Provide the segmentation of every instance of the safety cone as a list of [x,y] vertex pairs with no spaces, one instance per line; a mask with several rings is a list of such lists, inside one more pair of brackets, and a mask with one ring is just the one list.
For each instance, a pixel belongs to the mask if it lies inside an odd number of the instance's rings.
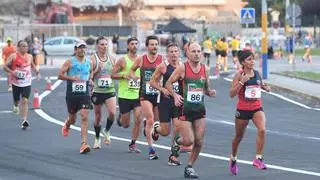
[[33,107],[33,109],[39,109],[40,107],[40,102],[38,89],[35,89],[34,92]]
[[51,91],[52,91],[52,85],[50,77],[48,77],[47,80],[46,86],[46,90]]

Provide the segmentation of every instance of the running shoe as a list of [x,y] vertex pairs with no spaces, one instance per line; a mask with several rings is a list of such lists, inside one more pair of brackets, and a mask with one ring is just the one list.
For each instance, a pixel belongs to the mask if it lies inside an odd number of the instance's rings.
[[141,152],[140,148],[139,150],[136,144],[131,144],[130,146],[129,144],[128,152],[131,153],[141,153]]
[[66,137],[69,135],[69,129],[66,124],[67,122],[67,121],[66,119],[64,126],[63,126],[61,131],[63,136]]
[[13,111],[15,114],[19,115],[19,107],[14,105],[13,107]]
[[186,167],[184,172],[184,176],[185,178],[189,178],[194,179],[199,178],[199,176],[192,167]]
[[90,152],[90,146],[85,142],[81,144],[80,150],[80,154],[85,154],[89,152]]
[[178,159],[178,158],[171,154],[169,157],[168,164],[170,166],[178,166],[182,164]]
[[154,148],[150,148],[152,149],[149,149],[149,160],[157,160],[158,158],[158,156],[157,156]]
[[193,145],[189,146],[186,146],[180,145],[180,153],[184,153],[191,152],[193,148]]
[[143,121],[143,125],[144,129],[143,127],[143,133],[146,138],[146,119],[144,117]]
[[21,128],[23,130],[27,130],[25,129],[29,126],[29,122],[27,120],[23,120]]
[[96,149],[100,149],[101,147],[101,139],[99,138],[95,138],[94,144],[93,148]]
[[232,160],[230,159],[229,169],[230,171],[233,175],[237,175],[238,173],[238,169],[236,160]]
[[258,169],[264,170],[268,168],[267,167],[263,161],[263,158],[260,159],[259,157],[258,159],[254,159],[253,162],[253,166],[257,168]]
[[157,141],[159,139],[159,135],[156,130],[156,128],[160,126],[160,125],[159,121],[155,121],[153,124],[152,130],[152,134],[150,135],[152,135],[152,139],[155,141]]
[[102,132],[102,133],[104,137],[104,143],[107,144],[111,144],[110,132],[108,131],[106,131],[105,127]]

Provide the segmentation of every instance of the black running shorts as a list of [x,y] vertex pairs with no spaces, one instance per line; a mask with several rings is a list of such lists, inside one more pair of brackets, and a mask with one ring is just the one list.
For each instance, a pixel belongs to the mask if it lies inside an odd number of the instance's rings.
[[135,108],[140,106],[140,100],[138,99],[130,99],[118,98],[119,109],[121,114],[127,113],[134,109]]
[[79,110],[84,109],[90,109],[91,102],[90,101],[90,96],[66,96],[66,100],[67,108],[69,113],[74,114],[78,112]]
[[12,86],[12,90],[13,98],[14,102],[16,102],[20,101],[20,96],[22,96],[24,98],[29,99],[31,91],[31,86],[21,87],[13,85]]
[[94,105],[100,105],[105,103],[105,99],[106,100],[110,98],[115,97],[115,93],[114,92],[110,93],[96,93],[94,92],[91,97],[91,100]]
[[235,116],[236,119],[245,120],[252,120],[253,117],[256,112],[263,111],[263,108],[261,107],[255,110],[241,110],[237,109]]

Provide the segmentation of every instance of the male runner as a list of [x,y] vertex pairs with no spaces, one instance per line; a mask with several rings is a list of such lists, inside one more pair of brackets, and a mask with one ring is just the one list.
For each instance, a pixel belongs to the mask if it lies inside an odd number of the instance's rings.
[[[170,124],[171,118],[173,125],[173,138],[178,134],[178,114],[179,112],[178,107],[174,106],[174,101],[168,90],[165,88],[165,84],[171,75],[174,70],[179,64],[179,58],[180,54],[179,50],[178,45],[174,43],[170,43],[167,47],[167,60],[162,62],[156,69],[152,77],[150,82],[151,86],[160,91],[161,93],[160,102],[158,107],[160,123],[158,121],[154,122],[153,126],[152,137],[155,141],[159,139],[159,134],[163,136],[168,136],[170,132]],[[174,165],[176,166],[181,164],[177,157],[171,154],[168,161],[168,165]],[[175,91],[175,93],[179,93],[179,86],[178,82],[173,83],[173,88]]]
[[28,45],[26,41],[20,40],[17,45],[18,47],[18,51],[12,54],[8,57],[4,66],[4,70],[10,74],[9,77],[11,77],[12,87],[13,101],[14,99],[13,112],[19,115],[19,108],[20,96],[22,96],[22,124],[21,128],[24,130],[30,125],[27,119],[28,111],[28,100],[30,95],[31,89],[32,76],[31,71],[31,67],[36,71],[37,75],[40,71],[36,70],[32,60],[32,55],[27,53],[28,49]]
[[80,153],[84,154],[91,151],[87,141],[88,115],[90,106],[89,83],[90,74],[92,70],[91,65],[90,59],[86,57],[86,49],[87,45],[84,41],[80,41],[76,43],[75,50],[75,56],[73,56],[69,59],[65,61],[60,70],[58,76],[60,80],[67,80],[66,101],[68,112],[68,116],[62,129],[62,135],[66,137],[69,133],[70,126],[76,122],[77,112],[80,111],[81,121],[81,140]]
[[96,46],[97,51],[91,58],[92,65],[93,69],[93,74],[92,78],[94,83],[93,93],[91,99],[94,105],[95,117],[94,125],[95,135],[96,135],[94,145],[94,149],[98,149],[101,148],[101,144],[100,135],[101,127],[100,123],[101,119],[101,106],[104,104],[106,107],[106,111],[108,115],[105,127],[102,132],[104,137],[104,144],[111,144],[110,133],[110,129],[114,121],[116,112],[116,97],[115,92],[114,83],[111,77],[111,75],[115,62],[114,58],[110,57],[107,52],[108,43],[107,39],[103,37],[99,37],[96,41]]
[[151,135],[152,126],[155,120],[158,120],[158,99],[159,91],[154,88],[150,85],[151,76],[152,76],[156,68],[163,60],[163,56],[157,53],[159,42],[158,38],[155,36],[148,36],[146,39],[147,54],[141,56],[136,59],[130,70],[130,78],[137,79],[139,78],[135,74],[136,70],[140,67],[140,87],[139,96],[143,115],[146,119],[146,125],[145,129],[147,141],[149,146],[149,159],[154,160],[158,159],[158,157],[153,146],[153,141]]
[[[7,39],[7,44],[6,46],[2,48],[2,54],[3,64],[6,64],[7,60],[11,54],[15,53],[16,52],[16,48],[14,44],[13,46],[12,40],[9,36]],[[7,75],[7,81],[9,88],[8,86],[8,91],[11,92],[12,90],[11,77],[9,72]]]
[[[179,145],[189,146],[193,144],[193,148],[190,154],[188,162],[184,172],[184,178],[198,178],[198,176],[192,167],[198,157],[203,145],[205,126],[205,116],[206,112],[204,104],[204,94],[213,98],[216,94],[216,90],[210,88],[209,72],[209,68],[202,64],[201,63],[201,58],[202,54],[200,44],[194,43],[189,46],[188,61],[183,64],[178,66],[167,81],[166,86],[170,94],[174,95],[174,101],[176,106],[181,106],[179,132],[182,137],[176,136],[171,150],[174,155],[179,155]],[[179,94],[176,94],[173,88],[173,84],[178,81],[180,85]]]
[[[141,115],[141,108],[139,98],[140,79],[136,80],[128,78],[127,75],[137,56],[136,51],[137,53],[138,38],[132,37],[127,39],[127,47],[128,53],[123,57],[118,60],[113,69],[111,77],[115,79],[119,79],[118,97],[118,101],[120,112],[119,118],[117,121],[118,125],[127,128],[130,126],[130,111],[134,110],[133,111],[134,116],[135,120],[134,122],[134,126],[132,130],[132,138],[131,142],[129,146],[128,152],[132,152],[139,153],[141,152],[135,143],[139,135],[140,128],[142,116]],[[140,70],[138,69],[135,74],[136,76],[140,76]]]

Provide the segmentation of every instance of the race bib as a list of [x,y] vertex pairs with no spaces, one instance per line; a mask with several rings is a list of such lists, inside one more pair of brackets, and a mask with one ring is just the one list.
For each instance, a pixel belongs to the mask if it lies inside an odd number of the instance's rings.
[[139,89],[140,87],[140,79],[135,80],[131,79],[128,81],[128,88],[133,89]]
[[17,70],[16,73],[16,77],[20,80],[24,80],[26,78],[26,74],[28,74],[24,71],[21,71]]
[[187,102],[191,103],[195,103],[197,104],[202,102],[203,96],[203,89],[201,88],[197,88],[194,84],[190,84],[188,85],[187,98]]
[[149,82],[146,82],[146,94],[149,95],[156,95],[160,92],[159,91],[151,86]]
[[87,91],[86,86],[87,82],[85,81],[75,81],[73,82],[72,83],[72,92],[77,93],[83,93]]
[[253,85],[255,86],[246,86],[245,93],[245,98],[250,99],[257,99],[261,98],[261,90],[260,86],[259,86]]
[[172,84],[173,89],[177,94],[179,91],[179,84],[180,83],[176,82]]
[[109,88],[112,84],[112,80],[110,76],[102,76],[98,78],[98,87],[103,88]]

